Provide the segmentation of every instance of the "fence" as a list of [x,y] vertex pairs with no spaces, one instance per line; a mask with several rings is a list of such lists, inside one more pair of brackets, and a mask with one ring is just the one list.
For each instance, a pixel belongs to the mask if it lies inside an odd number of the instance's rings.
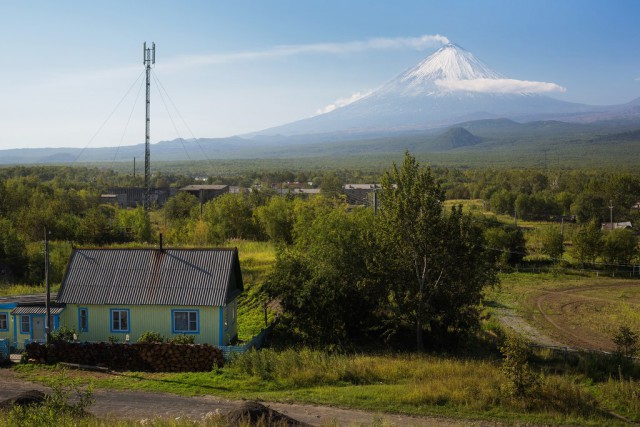
[[10,357],[10,344],[8,339],[0,339],[0,360],[8,360]]
[[218,346],[222,352],[225,361],[230,361],[233,357],[234,354],[242,354],[251,349],[259,349],[263,346],[266,339],[268,335],[272,330],[274,325],[273,324],[268,327],[264,329],[257,335],[245,344],[236,346]]

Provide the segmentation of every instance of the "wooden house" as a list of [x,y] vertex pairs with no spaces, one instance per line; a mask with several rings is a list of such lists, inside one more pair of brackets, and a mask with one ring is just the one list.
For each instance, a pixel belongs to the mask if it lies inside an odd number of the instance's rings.
[[[44,342],[46,333],[46,324],[45,320],[46,316],[46,295],[27,295],[9,296],[0,298],[0,339],[7,339],[11,348],[18,349],[24,349],[25,344],[35,341],[38,342]],[[55,302],[56,295],[52,293],[50,309],[52,324],[52,331],[58,329],[60,322],[60,316],[64,310],[64,306]]]
[[75,249],[68,264],[57,300],[66,306],[60,317],[60,324],[78,330],[79,341],[106,341],[113,336],[119,341],[136,342],[144,332],[157,332],[167,338],[180,334],[193,335],[196,343],[207,343],[218,346],[229,345],[237,336],[237,298],[243,290],[243,285],[237,250],[233,249],[161,249]]

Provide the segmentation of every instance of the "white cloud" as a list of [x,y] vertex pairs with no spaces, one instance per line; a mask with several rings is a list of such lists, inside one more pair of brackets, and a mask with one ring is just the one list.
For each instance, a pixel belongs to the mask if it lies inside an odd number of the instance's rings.
[[488,93],[536,93],[559,92],[566,92],[566,88],[554,83],[529,81],[510,79],[471,79],[467,80],[436,80],[436,85],[442,89],[454,91],[466,91]]
[[368,91],[366,92],[357,92],[353,94],[347,98],[342,98],[337,100],[333,103],[326,106],[316,111],[316,115],[324,114],[332,111],[338,108],[343,107],[361,99],[371,94],[373,91]]
[[159,64],[162,68],[180,68],[191,66],[219,64],[224,64],[232,62],[257,60],[269,58],[293,56],[304,54],[331,54],[335,55],[361,52],[373,50],[397,50],[406,49],[423,50],[429,48],[436,47],[450,42],[447,37],[438,34],[434,35],[423,35],[418,37],[374,38],[368,40],[337,43],[322,43],[295,45],[284,45],[276,46],[263,50],[228,53],[181,56]]

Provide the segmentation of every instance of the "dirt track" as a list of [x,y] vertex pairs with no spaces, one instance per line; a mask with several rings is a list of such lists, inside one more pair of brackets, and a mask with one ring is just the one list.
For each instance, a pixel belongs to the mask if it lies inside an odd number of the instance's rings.
[[[101,418],[144,420],[158,418],[188,418],[199,421],[214,414],[224,414],[239,405],[241,401],[226,400],[212,396],[188,397],[174,395],[166,393],[157,393],[134,391],[95,390],[94,394],[95,402],[90,409],[93,414]],[[459,420],[440,417],[416,417],[404,415],[385,414],[324,406],[263,402],[262,403],[297,420],[313,425],[370,425],[417,426],[442,426],[446,427],[463,426],[499,426],[504,424],[489,421]],[[47,391],[46,387],[19,379],[10,369],[0,369],[0,401],[14,396],[23,391],[34,389]]]
[[636,292],[640,289],[640,285],[636,283],[619,283],[607,285],[594,285],[570,288],[559,290],[531,289],[532,294],[526,301],[527,306],[533,311],[533,319],[530,324],[510,310],[502,310],[499,314],[503,323],[540,345],[549,346],[565,346],[581,349],[611,351],[616,350],[612,340],[612,325],[607,325],[597,320],[608,319],[619,304],[640,305],[639,301],[632,299],[622,300],[618,297],[592,296],[587,293],[602,293],[606,295],[618,292],[622,294],[631,290]]

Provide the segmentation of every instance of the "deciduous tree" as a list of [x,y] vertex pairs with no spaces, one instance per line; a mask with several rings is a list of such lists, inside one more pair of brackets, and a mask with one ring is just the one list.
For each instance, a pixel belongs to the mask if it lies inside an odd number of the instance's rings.
[[453,207],[449,213],[444,212],[444,194],[440,185],[432,175],[430,168],[421,167],[413,156],[406,152],[404,160],[399,168],[394,164],[393,168],[383,176],[380,197],[380,209],[375,223],[376,240],[379,251],[376,259],[377,275],[382,280],[383,288],[387,289],[390,312],[397,322],[409,322],[415,327],[417,350],[424,350],[423,333],[426,325],[434,336],[451,331],[462,331],[477,323],[476,307],[480,301],[482,288],[496,282],[495,272],[486,255],[482,233],[462,211],[461,207]]

